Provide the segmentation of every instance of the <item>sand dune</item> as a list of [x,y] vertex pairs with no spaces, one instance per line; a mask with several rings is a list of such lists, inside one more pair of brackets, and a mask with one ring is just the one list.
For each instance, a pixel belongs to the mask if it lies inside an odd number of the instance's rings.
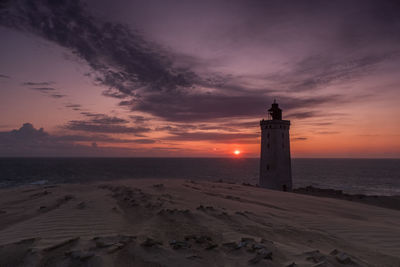
[[342,200],[287,193],[234,184],[177,180],[152,180],[146,179],[90,184],[76,184],[52,186],[30,186],[1,190],[0,207],[0,266],[245,266],[249,265],[262,266],[400,266],[400,211]]

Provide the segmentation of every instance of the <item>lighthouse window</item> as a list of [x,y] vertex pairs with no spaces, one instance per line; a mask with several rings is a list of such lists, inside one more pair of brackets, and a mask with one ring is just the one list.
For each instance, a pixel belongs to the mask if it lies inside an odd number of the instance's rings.
[[267,147],[268,149],[270,146],[268,142]]
[[271,169],[270,168],[269,164],[267,164],[267,170]]

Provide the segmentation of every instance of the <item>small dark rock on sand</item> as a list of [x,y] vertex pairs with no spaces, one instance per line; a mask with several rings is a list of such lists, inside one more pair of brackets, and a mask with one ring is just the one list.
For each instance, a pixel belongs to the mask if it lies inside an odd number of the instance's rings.
[[345,253],[342,252],[337,255],[336,256],[336,260],[341,263],[344,264],[353,264],[355,263],[349,255]]
[[86,203],[84,202],[80,202],[77,206],[78,209],[85,209],[86,207]]
[[61,242],[51,246],[44,249],[42,250],[46,251],[50,251],[60,248],[64,246],[69,245],[74,243],[80,239],[80,237],[75,237],[77,238],[72,238]]
[[325,260],[325,256],[322,254],[321,254],[319,250],[315,250],[313,251],[305,252],[304,255],[306,256],[306,260],[311,261],[315,263],[318,263]]
[[173,249],[186,249],[191,247],[191,246],[188,242],[184,241],[179,241],[173,240],[169,242],[169,243]]
[[111,254],[121,249],[126,245],[123,243],[117,242],[119,243],[116,243],[112,245],[107,249],[107,253]]
[[162,242],[158,241],[155,240],[151,238],[147,238],[144,242],[141,243],[142,246],[147,247],[153,247],[155,246],[162,245]]
[[205,206],[201,205],[196,208],[196,209],[204,212],[209,211],[215,211],[215,208],[211,206]]

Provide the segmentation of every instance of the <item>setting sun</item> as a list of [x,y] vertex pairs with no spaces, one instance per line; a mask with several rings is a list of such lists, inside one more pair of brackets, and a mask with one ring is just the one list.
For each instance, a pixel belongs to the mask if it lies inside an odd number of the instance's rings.
[[235,155],[239,155],[241,152],[242,151],[236,150],[234,152]]

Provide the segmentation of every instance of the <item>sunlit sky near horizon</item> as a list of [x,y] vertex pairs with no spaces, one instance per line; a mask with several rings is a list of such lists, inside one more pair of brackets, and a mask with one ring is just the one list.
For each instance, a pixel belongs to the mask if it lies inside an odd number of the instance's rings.
[[400,5],[398,1],[244,1],[124,0],[112,1],[98,0],[78,1],[14,0],[1,2],[0,10],[0,156],[102,156],[171,157],[258,157],[260,142],[259,123],[275,98],[283,110],[283,118],[291,121],[291,157],[329,157],[400,158]]

